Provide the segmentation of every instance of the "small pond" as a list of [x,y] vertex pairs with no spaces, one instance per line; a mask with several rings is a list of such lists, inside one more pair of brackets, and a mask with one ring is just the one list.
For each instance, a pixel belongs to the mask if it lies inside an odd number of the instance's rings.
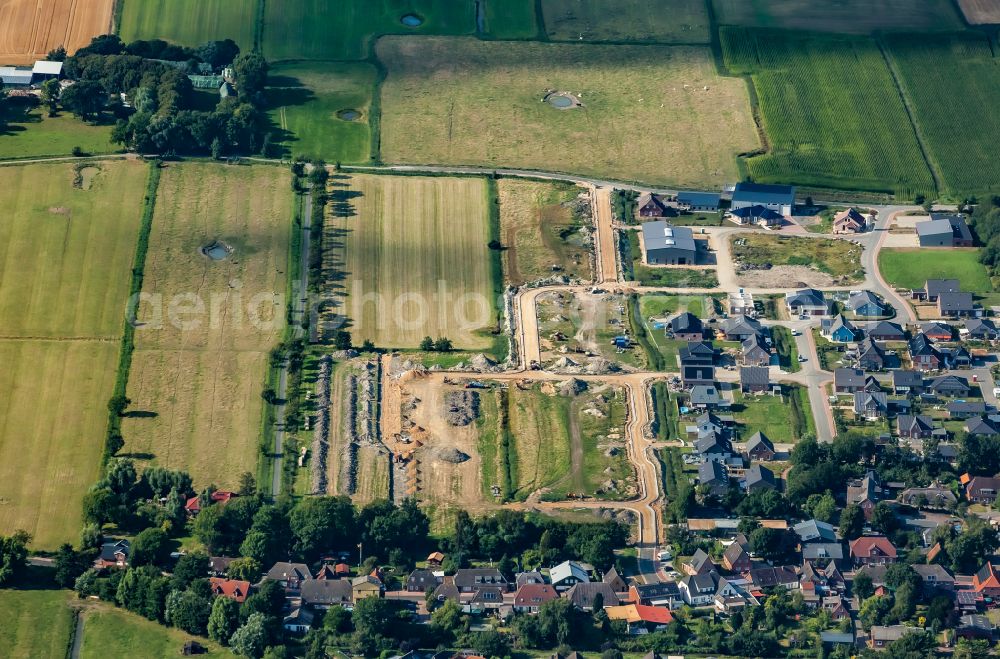
[[553,106],[560,109],[566,109],[574,106],[574,102],[572,98],[562,95],[553,95],[548,98],[548,102]]
[[421,17],[416,14],[410,14],[403,15],[400,19],[400,22],[404,25],[408,27],[418,27],[422,25],[424,21]]
[[346,121],[356,121],[361,118],[361,112],[355,109],[347,109],[339,110],[336,114],[337,118]]
[[222,261],[229,257],[232,250],[229,246],[219,241],[214,241],[200,248],[202,253],[213,261]]

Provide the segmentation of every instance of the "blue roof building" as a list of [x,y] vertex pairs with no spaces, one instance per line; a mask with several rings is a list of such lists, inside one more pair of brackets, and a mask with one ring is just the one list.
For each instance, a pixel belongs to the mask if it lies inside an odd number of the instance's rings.
[[720,194],[707,192],[679,192],[676,197],[677,203],[681,206],[693,211],[708,211],[713,212],[718,211],[720,200]]
[[735,187],[732,198],[731,209],[737,209],[759,205],[786,216],[790,216],[794,207],[795,199],[795,186],[762,184],[747,182],[739,182]]

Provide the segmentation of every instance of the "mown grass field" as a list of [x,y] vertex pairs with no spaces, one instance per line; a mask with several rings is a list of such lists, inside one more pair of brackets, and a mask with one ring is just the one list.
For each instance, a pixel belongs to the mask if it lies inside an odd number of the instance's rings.
[[[212,483],[220,487],[234,486],[242,471],[255,471],[264,402],[260,395],[265,379],[269,350],[277,344],[284,330],[286,285],[288,274],[293,201],[288,170],[264,166],[226,166],[194,163],[168,166],[161,175],[147,257],[143,293],[148,299],[139,308],[136,342],[127,390],[134,414],[123,420],[124,452],[146,457],[160,465],[188,470],[199,487]],[[219,239],[234,249],[226,260],[213,261],[201,253],[201,247]]]
[[555,41],[571,41],[649,43],[708,43],[710,39],[710,22],[706,4],[703,0],[541,0],[540,4],[548,37]]
[[914,35],[887,36],[889,51],[915,116],[918,130],[929,151],[931,161],[938,171],[944,191],[959,199],[968,194],[983,194],[1000,188],[1000,174],[995,165],[995,152],[992,146],[1000,137],[1000,72],[991,46],[984,35],[968,33],[932,39]]
[[[368,58],[373,40],[382,34],[442,34],[451,35],[470,34],[475,31],[475,11],[473,2],[455,2],[451,0],[345,0],[337,3],[336,9],[331,8],[328,0],[285,0],[281,2],[265,2],[262,51],[269,60],[306,59],[337,60],[358,60]],[[415,14],[424,21],[418,27],[408,27],[399,21],[406,14]]]
[[[328,162],[367,163],[371,156],[372,124],[372,94],[377,76],[374,66],[364,63],[337,63],[329,62],[321,64],[300,62],[274,65],[270,71],[268,95],[271,121],[280,129],[279,139],[274,142],[284,148],[286,156],[300,156],[323,159]],[[338,112],[346,109],[357,110],[361,114],[356,120],[347,120],[338,116]]]
[[334,205],[340,216],[328,223],[330,240],[339,242],[343,265],[342,283],[347,296],[342,309],[349,320],[355,344],[369,338],[379,347],[416,348],[424,336],[449,338],[457,349],[487,350],[493,342],[487,331],[495,322],[495,289],[498,283],[491,265],[488,192],[485,180],[468,178],[351,175],[334,178]]
[[126,657],[139,656],[150,659],[173,659],[179,655],[185,641],[195,640],[207,649],[207,653],[198,656],[208,659],[220,659],[234,656],[230,651],[203,637],[194,637],[174,628],[169,628],[134,614],[102,603],[90,605],[83,613],[83,637],[79,659],[105,659],[109,657]]
[[740,435],[745,441],[758,431],[764,432],[772,441],[780,443],[791,443],[801,439],[806,433],[816,433],[806,388],[795,385],[783,386],[784,396],[761,395],[757,396],[745,396],[737,392],[732,413],[740,427]]
[[107,418],[105,405],[112,391],[148,167],[134,162],[108,161],[88,170],[89,189],[74,187],[74,166],[67,164],[33,165],[0,168],[0,203],[6,209],[0,223],[0,382],[6,401],[0,408],[0,534],[22,528],[35,536],[34,547],[53,550],[61,543],[75,539],[79,530],[81,497],[98,474]]
[[[385,37],[377,42],[376,51],[389,72],[382,88],[381,152],[384,161],[398,163],[502,166],[554,170],[620,179],[688,186],[714,186],[738,178],[735,155],[759,147],[743,81],[718,76],[708,47],[614,46],[513,42],[482,42],[474,39]],[[585,107],[562,111],[541,100],[548,88],[578,94]]]
[[888,67],[874,40],[840,35],[834,37],[767,30],[724,28],[720,30],[725,64],[733,73],[750,75],[759,101],[759,109],[769,143],[769,152],[746,160],[748,172],[757,181],[895,193],[911,197],[920,192],[933,194],[934,183],[901,98]]
[[123,0],[119,33],[125,41],[159,38],[191,47],[213,40],[232,39],[245,51],[253,50],[255,28],[260,0]]
[[992,286],[986,267],[978,261],[979,249],[939,249],[931,250],[916,248],[906,249],[896,248],[880,250],[878,258],[878,267],[884,279],[892,286],[906,288],[922,288],[928,279],[946,278],[959,280],[963,290],[976,293],[988,293],[992,291]]
[[117,147],[110,143],[111,126],[86,124],[66,112],[61,112],[55,117],[48,117],[46,111],[34,105],[14,100],[9,100],[4,104],[3,125],[0,129],[0,159],[17,159],[67,155],[71,154],[74,147],[78,146],[87,154],[104,154],[116,151]]
[[58,658],[66,656],[74,618],[68,605],[71,592],[62,590],[0,590],[0,615],[5,623],[0,626],[0,655],[8,659],[39,659]]
[[754,265],[786,265],[809,266],[836,278],[844,278],[850,281],[860,281],[865,275],[860,263],[862,248],[846,240],[826,238],[809,238],[789,236],[779,236],[762,233],[755,233],[740,236],[732,241],[731,247],[733,260]]
[[506,39],[536,39],[539,35],[539,26],[535,0],[483,0],[483,31],[489,38]]
[[[513,179],[500,179],[497,184],[500,209],[501,240],[506,249],[503,253],[505,282],[517,285],[557,275],[589,280],[593,277],[589,247],[581,230],[585,222],[574,213],[571,204],[584,190],[572,184],[543,182]],[[559,271],[553,271],[553,266],[559,266]]]
[[715,9],[717,24],[821,31],[834,33],[867,34],[877,30],[889,30],[938,31],[963,28],[962,21],[950,0],[841,0],[817,2],[813,0],[711,0]]

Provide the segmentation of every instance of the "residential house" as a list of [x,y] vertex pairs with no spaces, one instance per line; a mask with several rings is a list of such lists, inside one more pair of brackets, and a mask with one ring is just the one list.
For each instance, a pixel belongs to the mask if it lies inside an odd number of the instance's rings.
[[696,316],[688,312],[683,312],[670,320],[668,326],[675,339],[693,342],[701,342],[704,338],[704,327],[702,321]]
[[546,584],[528,583],[519,587],[515,594],[513,607],[516,612],[521,613],[537,613],[542,604],[546,602],[558,599],[559,595],[553,586]]
[[830,304],[825,298],[822,292],[815,289],[803,289],[786,293],[786,304],[792,315],[824,316],[829,314],[830,308]]
[[126,539],[119,540],[111,540],[103,542],[98,557],[95,562],[95,566],[104,568],[108,567],[123,568],[128,567],[130,554],[130,542]]
[[954,328],[949,324],[935,321],[922,324],[920,327],[920,332],[933,341],[950,341],[954,336]]
[[[227,503],[239,494],[230,491],[218,490],[212,492],[209,497],[210,504],[217,503],[223,505]],[[185,504],[185,510],[190,516],[194,516],[198,514],[202,508],[201,495],[190,497]]]
[[862,479],[848,481],[846,500],[847,504],[855,504],[859,506],[865,514],[866,519],[870,518],[871,513],[877,503],[882,497],[883,492],[877,476],[874,471],[868,471]]
[[967,479],[965,482],[965,495],[967,500],[971,503],[978,503],[992,506],[995,502],[1000,491],[1000,478],[992,477],[976,476]]
[[944,407],[950,419],[967,419],[976,416],[981,416],[987,413],[989,409],[984,401],[978,400],[958,400],[950,402]]
[[858,367],[866,370],[877,371],[882,370],[886,365],[887,360],[885,351],[876,341],[867,336],[858,346],[858,355],[856,361]]
[[909,351],[912,363],[914,368],[921,371],[926,371],[937,370],[943,367],[944,358],[926,334],[920,333],[912,338],[909,343]]
[[726,549],[722,557],[722,567],[729,572],[740,574],[751,569],[752,565],[751,559],[745,547],[740,542],[732,542]]
[[832,225],[834,234],[855,234],[864,232],[868,224],[867,219],[856,208],[852,207],[834,214]]
[[771,357],[770,349],[761,336],[755,335],[744,340],[741,347],[742,353],[742,365],[747,366],[767,367],[770,363]]
[[972,590],[980,596],[990,598],[995,600],[1000,597],[1000,577],[995,566],[993,566],[991,561],[987,561],[979,571],[972,577]]
[[706,366],[700,365],[681,364],[681,378],[683,387],[689,389],[698,386],[711,386],[715,381],[715,367],[710,365]]
[[644,193],[638,197],[636,212],[639,218],[673,217],[678,215],[677,211],[662,200],[659,194]]
[[805,544],[802,548],[803,559],[809,561],[829,561],[833,562],[843,560],[844,556],[844,550],[843,545],[839,542],[811,542]]
[[744,315],[737,315],[726,319],[721,323],[720,328],[725,340],[730,341],[743,341],[752,336],[764,334],[764,329],[760,322],[753,318],[748,317]]
[[706,487],[710,496],[722,497],[729,489],[728,475],[725,468],[718,461],[710,460],[700,464],[698,471],[699,484]]
[[549,572],[550,581],[553,587],[559,592],[567,590],[578,583],[589,582],[590,578],[586,570],[577,562],[567,560],[551,568]]
[[776,453],[774,445],[763,432],[759,431],[750,437],[746,444],[746,455],[749,460],[770,461],[774,459]]
[[685,602],[676,582],[670,581],[645,584],[634,584],[628,589],[629,599],[635,603],[650,606],[662,606],[672,609],[678,608]]
[[602,582],[585,582],[576,584],[563,595],[577,608],[584,611],[593,611],[594,601],[599,593],[602,598],[604,607],[619,605],[620,600],[616,592],[612,589],[610,585]]
[[687,227],[675,227],[666,222],[660,221],[644,223],[642,227],[643,246],[646,264],[655,265],[694,265],[697,261],[697,246],[693,238],[693,231]]
[[978,306],[974,303],[972,294],[968,292],[952,292],[950,293],[943,293],[938,297],[937,306],[939,315],[946,318],[965,318],[979,315],[981,311]]
[[624,578],[619,573],[616,567],[612,567],[609,571],[604,574],[601,581],[608,584],[617,592],[625,592],[629,590],[628,585]]
[[701,460],[716,462],[724,462],[727,457],[732,453],[731,446],[726,436],[726,432],[720,429],[719,431],[713,430],[700,434],[694,443],[694,452],[698,455]]
[[871,338],[880,341],[904,341],[906,337],[905,332],[899,324],[890,321],[882,320],[872,325],[866,329],[866,335]]
[[913,370],[893,369],[890,373],[892,389],[895,394],[902,395],[916,396],[922,393],[924,380],[922,373]]
[[896,549],[890,540],[884,536],[863,536],[849,543],[850,556],[856,566],[879,565],[884,565],[895,562],[897,558]]
[[997,424],[988,417],[978,416],[968,418],[965,423],[963,428],[968,435],[994,437],[1000,435],[1000,429]]
[[854,395],[854,413],[856,418],[863,418],[867,420],[876,420],[884,418],[888,415],[888,402],[887,395],[883,392],[856,392]]
[[455,585],[455,576],[444,576],[440,585],[435,590],[432,597],[439,603],[448,600],[460,602],[460,589]]
[[289,613],[283,617],[283,626],[284,630],[292,634],[300,635],[308,632],[311,628],[314,617],[313,613],[303,606],[299,605],[292,608]]
[[718,388],[713,385],[696,385],[691,388],[689,396],[689,405],[694,408],[711,410],[725,407],[728,408],[730,404],[722,395]]
[[923,628],[900,625],[884,626],[875,625],[871,627],[869,634],[868,645],[873,649],[883,649],[891,643],[897,641],[907,634],[923,632]]
[[678,357],[681,365],[702,366],[713,366],[715,359],[715,350],[711,345],[701,340],[690,341],[678,350]]
[[380,579],[370,574],[356,577],[351,580],[353,600],[356,602],[369,597],[381,597],[384,591],[384,587]]
[[749,570],[742,575],[747,583],[747,588],[753,592],[766,590],[770,588],[781,587],[791,590],[800,588],[799,578],[793,567],[786,566],[778,567],[763,567]]
[[629,634],[636,635],[652,633],[664,629],[675,620],[669,609],[661,607],[647,606],[639,604],[627,604],[618,606],[606,607],[605,611],[609,620],[622,620],[626,622],[626,629]]
[[347,579],[327,580],[313,580],[303,582],[300,590],[301,602],[315,609],[326,609],[336,606],[350,607],[353,603],[353,590],[351,582]]
[[875,294],[870,291],[864,290],[852,292],[848,299],[847,308],[854,313],[856,317],[874,318],[882,316],[888,315],[888,310],[886,304]]
[[703,550],[699,548],[692,557],[682,564],[682,568],[685,573],[689,575],[701,575],[706,574],[715,570],[716,566],[714,562],[708,554]]
[[720,576],[714,600],[715,608],[719,613],[730,613],[734,611],[744,609],[748,606],[760,606],[760,601],[742,587],[742,579],[732,579]]
[[507,589],[508,583],[505,577],[495,568],[467,568],[457,570],[454,576],[454,582],[459,591],[463,593],[473,592],[486,585],[497,586]]
[[720,576],[715,572],[708,572],[710,573],[695,575],[690,575],[681,580],[678,586],[680,592],[687,604],[695,607],[708,605],[713,602],[717,590],[717,586]]
[[963,345],[958,345],[939,349],[945,360],[946,367],[950,369],[967,369],[972,367],[972,357],[968,350]]
[[832,341],[842,343],[850,343],[856,341],[858,334],[858,329],[840,313],[836,317],[829,319],[824,319],[821,324],[821,334]]
[[216,557],[214,556],[209,558],[209,572],[210,576],[222,577],[226,576],[229,566],[236,558],[230,557]]
[[730,209],[738,209],[756,205],[760,205],[786,216],[792,216],[795,203],[795,190],[794,186],[762,184],[749,182],[741,182],[736,184],[732,196]]
[[987,341],[995,341],[1000,335],[993,321],[987,318],[972,318],[965,321],[965,328],[968,339]]
[[955,578],[947,569],[940,565],[936,564],[915,564],[911,567],[921,577],[924,592],[931,597],[937,592],[950,593],[955,590]]
[[968,396],[971,390],[967,379],[956,375],[945,375],[934,378],[928,385],[928,390],[938,396],[947,397],[963,397]]
[[851,394],[863,391],[865,387],[866,375],[862,369],[840,367],[835,369],[834,374],[834,388],[837,393],[844,393]]
[[678,206],[685,210],[690,211],[716,212],[719,210],[720,194],[715,192],[698,192],[691,191],[687,192],[679,192],[676,196],[676,202]]
[[477,589],[467,604],[468,608],[471,613],[479,613],[498,610],[504,605],[504,593],[507,590],[498,586],[484,586]]
[[312,580],[312,575],[307,565],[300,563],[278,562],[265,574],[265,578],[277,582],[287,591],[298,591],[304,581]]
[[933,419],[925,415],[900,415],[897,419],[897,436],[909,439],[927,439],[931,437],[934,429],[933,424]]
[[244,602],[250,593],[251,583],[248,581],[216,577],[210,577],[210,587],[214,596],[222,596],[240,603]]
[[914,297],[918,297],[918,299],[926,299],[927,302],[933,303],[937,302],[938,297],[943,293],[961,291],[961,286],[959,280],[955,279],[931,279],[926,281],[924,289],[920,290],[914,291]]
[[835,530],[831,524],[814,519],[810,519],[793,525],[793,530],[799,537],[802,543],[818,542],[823,543],[833,543],[837,542],[837,538]]
[[430,570],[418,568],[412,571],[409,575],[406,582],[406,590],[410,592],[424,593],[429,589],[435,589],[441,583],[441,579]]
[[977,614],[968,614],[960,617],[959,622],[955,631],[956,637],[960,639],[979,640],[983,640],[992,645],[994,639],[995,627],[988,616]]
[[727,214],[729,218],[741,225],[759,225],[767,227],[782,226],[785,216],[780,213],[758,204],[729,210]]
[[754,394],[767,392],[771,387],[769,375],[769,369],[765,366],[742,366],[739,371],[741,392],[745,394]]
[[747,492],[752,492],[761,490],[776,490],[780,488],[773,472],[769,469],[755,462],[745,474],[745,485]]
[[845,604],[843,598],[839,595],[830,596],[824,597],[822,601],[822,608],[829,612],[831,619],[836,622],[847,619],[851,617],[849,610]]
[[527,571],[523,572],[517,573],[515,577],[515,588],[518,589],[524,585],[529,584],[545,584],[547,581],[540,571]]

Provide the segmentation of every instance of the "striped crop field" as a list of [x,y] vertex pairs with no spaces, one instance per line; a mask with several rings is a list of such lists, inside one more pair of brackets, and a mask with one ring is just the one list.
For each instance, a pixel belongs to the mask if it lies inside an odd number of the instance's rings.
[[725,63],[732,73],[750,75],[758,98],[760,116],[769,141],[768,153],[747,159],[748,173],[757,181],[895,193],[911,196],[920,192],[932,193],[935,186],[901,96],[890,71],[875,41],[866,37],[805,35],[767,30],[724,28],[720,29]]

